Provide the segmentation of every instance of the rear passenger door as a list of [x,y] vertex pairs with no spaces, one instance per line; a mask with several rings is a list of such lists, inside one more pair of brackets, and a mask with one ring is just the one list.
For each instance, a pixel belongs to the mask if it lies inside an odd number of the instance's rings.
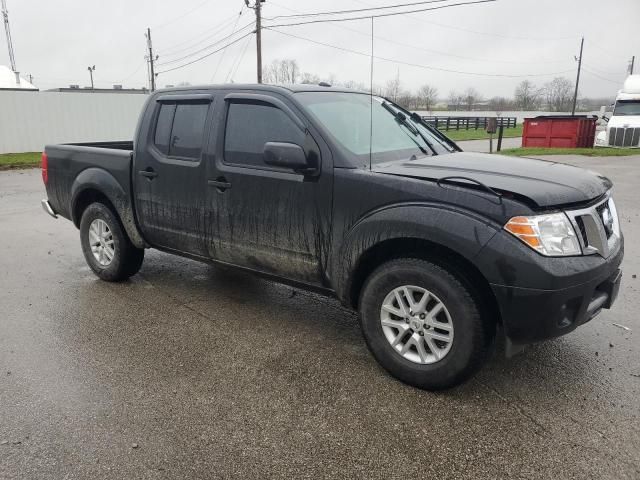
[[139,222],[146,240],[154,246],[202,256],[207,256],[204,219],[206,207],[206,164],[203,160],[212,107],[212,96],[204,94],[182,95],[168,94],[157,98],[146,141],[137,146],[134,177]]

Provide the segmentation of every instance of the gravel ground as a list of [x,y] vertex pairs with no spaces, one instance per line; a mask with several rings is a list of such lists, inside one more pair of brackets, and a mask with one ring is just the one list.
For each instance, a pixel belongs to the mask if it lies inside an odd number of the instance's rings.
[[429,393],[403,385],[386,375],[367,352],[354,316],[334,300],[150,250],[140,273],[121,285],[98,281],[84,263],[76,229],[66,219],[52,220],[39,207],[43,192],[38,170],[0,172],[0,479],[244,478],[467,478],[640,479],[640,294],[640,190],[640,156],[617,158],[566,158],[610,176],[616,184],[615,193],[627,242],[623,284],[616,306],[569,335],[534,346],[508,361],[497,352],[486,367],[464,386],[442,393]]

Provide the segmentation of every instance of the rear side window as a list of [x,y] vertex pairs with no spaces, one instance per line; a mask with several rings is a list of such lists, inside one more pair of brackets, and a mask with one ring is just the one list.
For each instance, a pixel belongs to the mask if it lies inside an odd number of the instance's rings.
[[162,104],[158,116],[154,140],[155,146],[164,154],[171,157],[176,157],[198,161],[201,155],[204,135],[204,130],[209,103],[178,103],[176,104]]
[[266,104],[248,103],[230,103],[228,112],[225,133],[224,162],[228,163],[255,166],[266,166],[263,161],[263,150],[265,142],[285,142],[294,143],[302,146],[304,142],[304,134],[282,110]]
[[176,108],[175,104],[162,104],[158,116],[154,139],[154,143],[157,149],[167,156],[169,152],[169,145],[174,114]]
[[205,122],[209,104],[177,104],[174,118],[169,151],[169,156],[199,159],[202,149]]

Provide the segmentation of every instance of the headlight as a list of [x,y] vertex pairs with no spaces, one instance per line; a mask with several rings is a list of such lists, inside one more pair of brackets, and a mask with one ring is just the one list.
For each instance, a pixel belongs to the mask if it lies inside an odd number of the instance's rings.
[[535,216],[522,216],[514,217],[503,227],[508,231],[530,247],[542,254],[548,256],[560,256],[581,255],[581,249],[574,229],[567,216],[563,213],[550,214]]

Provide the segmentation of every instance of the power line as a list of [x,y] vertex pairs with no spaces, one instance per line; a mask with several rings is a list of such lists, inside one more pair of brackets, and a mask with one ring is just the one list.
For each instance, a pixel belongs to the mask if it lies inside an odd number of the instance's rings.
[[583,66],[582,69],[586,72],[595,77],[605,81],[619,85],[623,82],[621,81],[617,81],[603,77],[604,76],[599,75],[588,69]]
[[177,17],[175,17],[168,21],[164,23],[157,26],[153,26],[154,30],[160,29],[166,26],[176,22],[189,15],[203,6],[208,3],[209,3],[209,0],[205,0],[192,9],[181,15]]
[[[451,73],[490,77],[512,78],[535,77],[540,77],[558,75],[573,72],[573,70],[568,70],[557,72],[553,72],[538,74],[520,74],[516,75],[508,74],[491,74],[478,72],[462,71],[420,64],[389,58],[378,56],[372,58],[383,61],[420,68]],[[319,45],[347,52],[362,56],[371,57],[370,53],[361,52],[347,48],[318,41],[292,34],[283,32],[270,27],[264,27],[269,30],[287,36],[295,38]]]
[[390,9],[426,4],[441,3],[446,2],[451,0],[424,0],[426,1],[421,1],[409,3],[384,6],[345,10],[324,12],[304,13],[299,12],[299,13],[292,15],[281,15],[264,19],[273,20],[281,18],[309,17],[341,14],[362,12],[366,11]]
[[211,56],[227,47],[227,46],[232,45],[240,41],[248,36],[253,34],[253,32],[250,32],[234,40],[214,51],[208,53],[190,62],[165,70],[157,73],[162,74],[176,70],[191,65]]
[[623,74],[624,72],[625,71],[616,72],[604,71],[583,62],[583,64],[587,66],[591,69],[599,73],[606,75],[614,75]]
[[136,74],[137,74],[141,67],[147,63],[146,59],[145,61],[144,59],[133,72],[129,75],[123,79],[119,81],[119,83],[123,83],[128,80]]
[[[187,51],[208,40],[217,35],[226,28],[231,25],[232,21],[236,19],[239,14],[234,14],[233,16],[229,17],[222,22],[210,28],[194,37],[191,37],[189,40],[178,43],[166,49],[160,49],[164,56],[169,56],[169,57],[181,54],[182,52]],[[192,42],[197,38],[202,36],[202,33],[208,33],[198,41]],[[183,48],[177,48],[185,45],[194,42],[192,44]]]
[[[219,57],[218,63],[214,72],[211,78],[211,83],[215,77],[223,59],[226,53],[226,47],[225,47],[220,58]],[[235,22],[232,29],[230,36],[234,35],[237,26],[243,11],[242,7]]]
[[319,23],[338,22],[349,21],[373,18],[387,17],[427,11],[439,10],[442,9],[477,4],[492,3],[499,0],[475,0],[473,1],[461,2],[433,7],[423,8],[414,10],[399,12],[394,12],[368,15],[355,17],[343,18],[336,18],[316,20],[311,20],[293,23],[270,25],[268,27],[286,27],[310,24]]
[[254,22],[250,22],[234,32],[208,45],[190,53],[179,58],[160,63],[159,62],[158,66],[163,66],[180,62],[191,57],[209,49],[225,41],[249,27],[253,26]]
[[590,40],[586,39],[589,47],[594,48],[603,53],[609,60],[612,56],[621,59],[628,60],[628,56],[623,55],[619,53],[617,53],[612,49],[606,49],[600,46],[597,42]]
[[235,68],[233,65],[229,72],[229,73],[225,79],[225,83],[230,80],[232,81],[236,74],[243,59],[249,45],[251,41],[251,37],[249,36],[242,49],[241,53],[238,58],[237,62],[235,62]]
[[[503,38],[509,39],[541,41],[574,40],[579,36],[555,37],[535,37],[517,36],[502,34],[491,32],[482,32],[451,25],[420,19],[415,16],[404,13],[401,15],[403,15],[417,23],[421,24],[425,23],[438,26],[442,28],[451,29],[480,35]],[[359,0],[352,0],[363,5],[373,6],[372,4]]]
[[[449,53],[437,50],[430,49],[418,46],[414,44],[406,43],[376,35],[372,38],[397,45],[439,55],[468,60],[482,62],[531,65],[569,63],[571,60],[552,60],[526,61],[504,60],[500,60],[485,58],[471,57]],[[339,24],[330,26],[363,35],[361,36],[372,37],[371,33],[365,32]],[[274,5],[285,10],[300,13],[300,12],[272,1],[269,1],[270,5]]]

